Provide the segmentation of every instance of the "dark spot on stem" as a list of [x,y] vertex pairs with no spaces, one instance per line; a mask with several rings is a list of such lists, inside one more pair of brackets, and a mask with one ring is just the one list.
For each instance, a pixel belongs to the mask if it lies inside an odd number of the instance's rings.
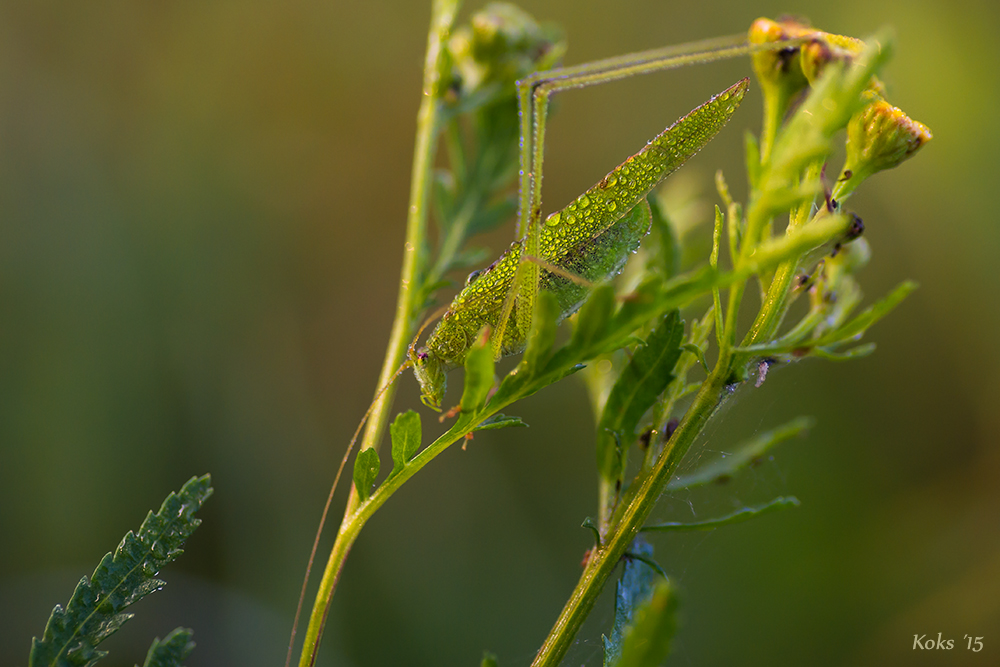
[[653,433],[653,429],[648,429],[641,434],[639,438],[638,443],[640,449],[644,451],[648,449]]
[[669,441],[672,436],[676,430],[679,424],[679,420],[676,418],[671,418],[667,423],[665,433],[665,441]]
[[849,241],[855,240],[863,234],[865,228],[862,220],[856,213],[851,213],[852,221],[849,227],[845,239]]

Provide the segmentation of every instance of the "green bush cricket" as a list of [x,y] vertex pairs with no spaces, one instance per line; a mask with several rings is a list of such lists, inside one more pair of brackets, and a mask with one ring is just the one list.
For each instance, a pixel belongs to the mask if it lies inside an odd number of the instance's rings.
[[746,94],[748,79],[738,82],[685,115],[563,209],[541,219],[541,188],[545,125],[549,96],[557,91],[594,85],[634,75],[793,46],[797,41],[748,44],[744,35],[623,56],[593,63],[535,73],[517,84],[521,125],[519,230],[526,230],[526,236],[514,242],[504,254],[483,271],[472,274],[463,290],[457,295],[422,348],[411,344],[406,365],[412,365],[421,387],[421,402],[440,411],[449,370],[463,364],[467,350],[487,326],[490,330],[495,359],[523,351],[538,290],[552,291],[560,305],[560,320],[572,314],[587,297],[587,284],[604,281],[616,275],[649,229],[649,210],[644,198],[659,183],[707,144],[726,124]]
[[[701,324],[704,341],[714,326],[721,356],[702,384],[677,384],[683,392],[698,386],[696,398],[673,434],[677,447],[646,458],[648,474],[618,524],[611,523],[623,480],[625,435],[634,443],[647,398],[635,403],[631,423],[601,419],[599,432],[616,434],[615,442],[598,447],[598,467],[602,477],[598,547],[578,588],[590,596],[569,601],[535,663],[556,664],[605,581],[646,519],[677,463],[760,350],[737,344],[736,318],[746,281],[778,266],[748,341],[765,340],[779,328],[798,261],[845,234],[849,220],[827,189],[824,208],[815,199],[825,190],[821,173],[835,134],[851,121],[866,90],[876,96],[882,87],[874,75],[888,53],[881,33],[869,44],[817,31],[795,22],[755,21],[748,36],[640,53],[576,67],[548,70],[562,53],[561,42],[531,41],[531,28],[511,5],[492,5],[473,19],[477,42],[467,41],[468,27],[451,33],[456,4],[435,0],[428,47],[399,303],[377,397],[362,422],[373,416],[353,472],[357,493],[352,493],[313,610],[300,665],[312,665],[336,580],[358,531],[390,495],[444,449],[480,430],[524,425],[498,411],[582,368],[600,354],[631,347],[650,322],[670,319],[665,329],[654,328],[641,349],[663,361],[654,375],[652,359],[635,353],[637,373],[655,377],[656,387],[641,385],[651,402],[675,378],[664,370],[676,363],[683,347],[701,349],[699,341],[685,346],[677,308],[710,291],[714,301]],[[541,206],[542,163],[548,98],[552,93],[633,75],[750,54],[764,94],[764,126],[759,144],[752,134],[747,140],[748,212],[744,218],[720,177],[716,183],[729,211],[731,271],[718,270],[720,239],[725,220],[718,206],[711,254],[707,268],[670,279],[674,270],[652,270],[639,288],[616,309],[613,288],[598,285],[567,344],[555,346],[557,324],[585,302],[592,284],[613,278],[652,225],[647,193],[719,133],[742,100],[748,87],[746,78],[690,112],[560,211],[543,218]],[[517,165],[520,169],[517,241],[490,267],[472,274],[422,348],[408,338],[449,269],[476,264],[463,245],[467,237],[512,214],[513,203],[498,202],[508,190]],[[405,368],[414,367],[425,405],[440,411],[449,368],[467,367],[461,404],[445,416],[459,416],[446,433],[422,448],[419,413],[401,413],[391,427],[393,468],[380,485],[378,446],[392,400],[391,386]],[[890,106],[892,160],[898,163],[930,136],[921,125],[899,131],[901,112]],[[431,190],[439,224],[439,251],[433,265],[426,264],[426,201]],[[525,360],[496,386],[494,360],[525,350]],[[835,346],[843,328],[852,340],[876,316],[874,307],[828,337]],[[449,171],[431,171],[438,138],[448,151]],[[774,216],[790,211],[785,238],[774,238],[770,227]],[[634,393],[641,387],[634,374],[623,374],[612,388]],[[666,424],[677,395],[671,394],[652,420]],[[629,403],[609,400],[603,415],[627,415]],[[526,55],[512,70],[505,51],[509,44]],[[360,424],[334,481],[334,490],[361,428]],[[721,314],[719,288],[728,288],[728,312]],[[799,109],[789,115],[789,106],[808,90]],[[521,122],[513,122],[514,90]],[[490,153],[475,150],[480,145],[501,147]],[[512,142],[520,136],[516,162]],[[593,383],[593,396],[605,389]]]
[[[740,104],[749,86],[746,77],[679,119],[566,207],[541,220],[541,182],[548,100],[553,92],[600,84],[637,75],[765,52],[790,53],[809,38],[781,36],[750,40],[743,34],[645,51],[574,66],[539,71],[517,82],[520,129],[518,234],[527,232],[486,269],[471,274],[464,289],[454,299],[423,347],[416,346],[424,327],[420,328],[408,349],[407,358],[377,394],[354,434],[336,474],[330,499],[363,427],[378,400],[406,368],[413,367],[424,404],[439,412],[446,390],[446,372],[462,364],[471,345],[488,331],[495,359],[523,351],[539,289],[554,292],[562,320],[581,306],[592,283],[608,280],[620,272],[629,254],[635,251],[650,227],[650,209],[644,198],[658,184],[707,144],[724,126]],[[772,59],[781,67],[782,57]]]
[[[748,86],[746,78],[684,116],[563,209],[548,216],[541,225],[532,224],[538,250],[534,254],[526,251],[531,239],[516,240],[502,256],[479,274],[473,274],[464,289],[458,294],[424,346],[418,350],[411,347],[409,360],[421,385],[423,403],[439,410],[446,386],[445,372],[464,363],[465,355],[484,327],[491,327],[495,358],[523,351],[530,324],[535,290],[548,290],[555,295],[560,307],[560,319],[572,314],[587,297],[587,284],[607,280],[620,272],[629,254],[637,250],[650,225],[650,212],[644,198],[651,189],[710,141],[727,122],[743,98]],[[521,260],[528,259],[538,275],[532,280],[522,268],[530,265]]]
[[[645,73],[766,52],[778,53],[769,59],[778,68],[809,37],[767,36],[763,39],[736,36],[636,53],[581,65],[535,72],[517,82],[520,142],[519,159],[519,199],[516,242],[488,268],[472,274],[422,348],[417,346],[423,326],[408,348],[407,358],[380,390],[354,435],[337,472],[328,500],[328,508],[359,434],[380,398],[405,369],[412,366],[421,387],[421,400],[428,406],[439,411],[444,397],[447,371],[462,364],[472,344],[489,334],[494,358],[523,351],[540,290],[554,294],[561,320],[573,313],[585,301],[591,284],[614,278],[650,228],[650,209],[644,198],[650,191],[709,142],[729,120],[747,92],[748,79],[741,80],[685,115],[567,206],[542,220],[541,211],[542,166],[549,95],[557,91],[590,86]],[[325,518],[325,509],[303,585],[303,597]],[[310,621],[310,632],[317,643],[322,624]],[[313,664],[304,652],[302,664]]]

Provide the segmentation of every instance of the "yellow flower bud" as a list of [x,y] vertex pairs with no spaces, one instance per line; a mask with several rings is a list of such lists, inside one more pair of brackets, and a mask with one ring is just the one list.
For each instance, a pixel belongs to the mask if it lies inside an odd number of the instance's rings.
[[928,127],[908,117],[904,112],[872,93],[866,95],[872,101],[852,117],[847,128],[846,159],[842,176],[835,189],[834,196],[839,199],[847,196],[866,178],[879,171],[892,168],[907,159],[933,137]]
[[[808,85],[799,62],[797,46],[786,49],[757,52],[752,57],[752,63],[759,82],[765,95],[779,94],[783,99],[788,99]],[[812,28],[791,19],[776,22],[766,18],[759,18],[750,26],[747,40],[752,44],[762,44],[787,40],[813,33]]]

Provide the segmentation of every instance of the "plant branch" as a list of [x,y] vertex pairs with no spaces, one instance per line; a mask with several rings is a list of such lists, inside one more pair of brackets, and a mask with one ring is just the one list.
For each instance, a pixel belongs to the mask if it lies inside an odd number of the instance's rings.
[[[422,101],[419,109],[402,269],[396,314],[379,379],[377,392],[387,385],[403,361],[422,309],[420,283],[426,262],[428,203],[433,163],[437,144],[443,72],[446,60],[443,48],[452,28],[460,0],[433,0],[425,63]],[[315,660],[329,606],[343,563],[356,535],[356,530],[347,541],[338,538],[327,564],[313,607],[300,658],[300,667],[312,666]],[[360,448],[378,448],[389,418],[395,392],[391,385],[375,399]],[[359,501],[356,489],[352,486],[344,516],[349,517],[354,511]]]

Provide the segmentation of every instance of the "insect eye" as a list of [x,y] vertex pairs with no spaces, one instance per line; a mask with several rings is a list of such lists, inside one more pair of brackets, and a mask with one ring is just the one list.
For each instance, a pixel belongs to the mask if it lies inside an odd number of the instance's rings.
[[417,360],[422,361],[426,360],[429,355],[429,352],[425,350],[421,350],[417,355]]

